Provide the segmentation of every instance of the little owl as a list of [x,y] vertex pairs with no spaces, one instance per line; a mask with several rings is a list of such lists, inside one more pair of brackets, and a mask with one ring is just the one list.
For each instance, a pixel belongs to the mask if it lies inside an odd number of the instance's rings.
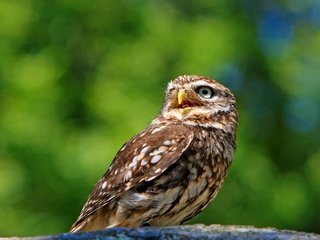
[[204,76],[188,75],[179,77],[168,83],[164,105],[160,114],[152,121],[150,125],[123,145],[114,158],[112,164],[95,186],[82,210],[80,215],[71,228],[71,232],[98,230],[117,226],[124,227],[158,226],[179,225],[192,218],[202,211],[217,194],[223,183],[232,160],[232,156],[236,146],[237,112],[234,97],[230,90],[216,81]]

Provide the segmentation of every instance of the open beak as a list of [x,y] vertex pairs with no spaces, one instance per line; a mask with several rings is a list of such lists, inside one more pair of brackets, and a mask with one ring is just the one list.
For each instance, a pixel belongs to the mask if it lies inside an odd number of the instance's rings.
[[190,106],[192,106],[191,102],[189,101],[189,97],[184,89],[180,90],[179,90],[177,98],[178,102],[178,106],[181,114],[184,115],[188,114],[191,111]]

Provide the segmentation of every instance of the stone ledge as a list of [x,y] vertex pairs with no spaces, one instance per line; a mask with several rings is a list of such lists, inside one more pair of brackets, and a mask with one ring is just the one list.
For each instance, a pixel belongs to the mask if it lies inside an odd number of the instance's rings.
[[107,240],[123,239],[128,240],[134,239],[145,240],[154,240],[158,239],[162,240],[175,239],[192,239],[201,240],[199,239],[222,240],[224,239],[229,240],[290,240],[320,240],[320,234],[308,233],[286,230],[280,230],[273,228],[257,228],[250,226],[234,226],[212,225],[208,226],[202,225],[186,225],[184,226],[178,226],[158,228],[154,227],[134,228],[113,228],[100,231],[79,233],[67,233],[56,235],[36,237],[30,237],[20,238],[16,237],[8,238],[0,238],[0,240],[10,239],[11,240],[66,240],[70,239],[75,240],[88,240],[92,239]]

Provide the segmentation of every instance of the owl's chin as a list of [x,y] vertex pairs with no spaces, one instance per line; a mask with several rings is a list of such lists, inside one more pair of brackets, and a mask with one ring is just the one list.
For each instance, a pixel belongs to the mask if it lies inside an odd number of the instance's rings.
[[163,114],[162,114],[164,118],[173,119],[171,118],[175,119],[182,120],[189,116],[189,115],[192,110],[192,108],[190,107],[186,107],[184,108],[176,108],[169,110],[171,111],[163,112]]
[[170,119],[184,120],[182,121],[188,120],[192,120],[190,121],[197,119],[197,115],[200,114],[210,115],[211,111],[212,110],[192,107],[185,107],[183,108],[174,108],[167,111],[162,112],[162,116],[165,118]]
[[187,116],[190,112],[191,110],[192,112],[192,107],[183,107],[185,108],[180,108],[178,109],[181,115],[183,116]]

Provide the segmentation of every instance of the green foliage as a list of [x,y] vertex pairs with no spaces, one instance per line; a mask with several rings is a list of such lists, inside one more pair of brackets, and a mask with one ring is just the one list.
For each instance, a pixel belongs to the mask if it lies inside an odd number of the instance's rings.
[[320,82],[317,77],[320,73],[320,11],[316,0],[298,3],[284,3],[280,6],[269,5],[265,2],[245,1],[238,3],[231,1],[90,1],[80,0],[34,1],[1,0],[0,5],[0,236],[27,235],[44,235],[67,231],[79,213],[92,187],[107,168],[116,152],[126,140],[145,127],[160,110],[167,81],[181,74],[195,74],[208,75],[222,81],[232,89],[237,96],[240,119],[238,135],[238,147],[232,167],[225,184],[214,203],[192,222],[198,223],[247,224],[259,226],[269,226],[316,232],[320,227],[320,170],[319,126]]

